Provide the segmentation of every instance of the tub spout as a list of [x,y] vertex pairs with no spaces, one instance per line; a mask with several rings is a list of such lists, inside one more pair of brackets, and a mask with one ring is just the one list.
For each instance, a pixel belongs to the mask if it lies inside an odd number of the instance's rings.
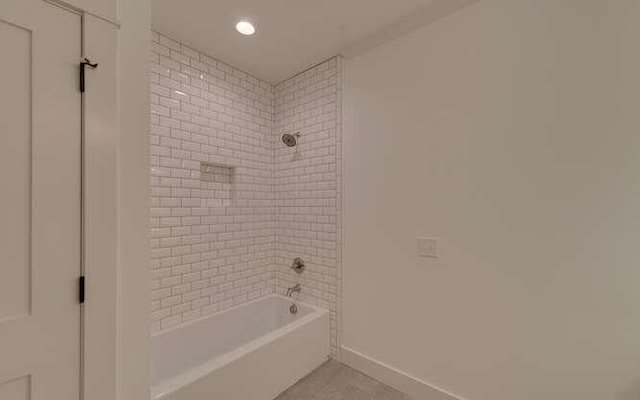
[[287,297],[291,297],[294,292],[300,293],[301,291],[301,286],[300,284],[296,284],[295,286],[288,288],[287,293]]

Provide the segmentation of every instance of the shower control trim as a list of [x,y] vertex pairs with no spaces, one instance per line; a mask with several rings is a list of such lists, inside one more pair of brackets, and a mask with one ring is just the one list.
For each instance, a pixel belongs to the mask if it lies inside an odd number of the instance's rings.
[[283,134],[281,138],[283,143],[288,147],[295,147],[297,144],[300,137],[300,134],[301,133],[297,132],[293,134],[289,134],[287,133]]
[[301,274],[305,269],[305,263],[301,258],[297,257],[293,260],[291,267],[292,271],[293,269],[296,273]]

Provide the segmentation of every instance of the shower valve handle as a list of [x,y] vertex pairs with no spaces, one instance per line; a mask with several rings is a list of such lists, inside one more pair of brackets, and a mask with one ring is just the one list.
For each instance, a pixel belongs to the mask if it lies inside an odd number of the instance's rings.
[[303,260],[301,258],[297,257],[298,258],[294,258],[293,263],[291,266],[291,270],[292,268],[296,273],[301,274],[305,269],[305,264]]

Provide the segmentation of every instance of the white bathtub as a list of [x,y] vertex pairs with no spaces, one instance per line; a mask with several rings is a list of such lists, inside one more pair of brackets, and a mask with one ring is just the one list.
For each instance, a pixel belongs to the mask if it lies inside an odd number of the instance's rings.
[[327,360],[329,353],[329,316],[327,311],[304,303],[296,302],[299,312],[294,316],[288,311],[293,300],[277,295],[271,295],[154,335],[151,341],[151,379],[153,400],[270,400]]

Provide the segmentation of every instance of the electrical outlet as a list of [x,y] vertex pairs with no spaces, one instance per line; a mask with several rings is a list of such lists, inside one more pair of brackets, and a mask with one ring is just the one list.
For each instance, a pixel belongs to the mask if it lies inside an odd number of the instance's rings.
[[423,257],[439,258],[439,243],[438,238],[422,237],[418,237],[418,256]]

